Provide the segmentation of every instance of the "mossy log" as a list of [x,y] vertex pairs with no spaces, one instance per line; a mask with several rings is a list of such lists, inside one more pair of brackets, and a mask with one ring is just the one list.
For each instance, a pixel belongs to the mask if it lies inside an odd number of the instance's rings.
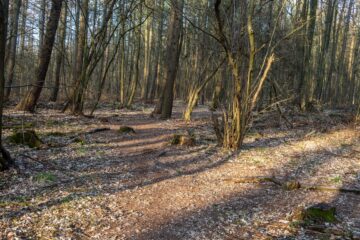
[[173,145],[188,146],[194,146],[195,144],[195,137],[190,135],[184,135],[174,134],[170,142],[172,146]]
[[303,224],[324,223],[325,222],[332,223],[337,221],[336,214],[336,208],[326,203],[317,203],[317,204],[306,207],[302,207],[295,210],[291,216],[291,220],[294,221],[299,222]]
[[40,148],[43,143],[34,130],[25,130],[23,131],[15,131],[9,138],[10,142],[17,144],[23,144],[28,146],[31,148]]
[[126,126],[122,126],[118,129],[118,133],[123,134],[131,133],[135,134],[136,133],[134,129],[132,127]]

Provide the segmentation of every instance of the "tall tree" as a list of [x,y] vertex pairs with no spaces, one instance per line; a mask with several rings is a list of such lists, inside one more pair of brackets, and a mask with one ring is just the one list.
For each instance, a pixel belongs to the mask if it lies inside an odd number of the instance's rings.
[[34,112],[36,105],[41,93],[44,84],[52,53],[54,43],[61,12],[62,4],[63,0],[52,0],[52,5],[50,13],[49,20],[47,24],[43,43],[40,49],[40,53],[37,67],[35,73],[35,79],[34,84],[30,90],[26,94],[20,102],[16,107],[17,110],[27,111]]
[[336,3],[337,5],[337,0],[328,0],[327,2],[327,6],[325,16],[325,24],[323,32],[322,39],[321,47],[318,59],[316,77],[316,87],[315,91],[316,97],[319,101],[321,99],[322,95],[322,89],[324,82],[325,76],[324,72],[325,72],[325,63],[326,58],[325,58],[328,54],[328,52],[330,44],[331,34],[334,18],[334,10]]
[[173,104],[174,96],[174,86],[179,64],[179,59],[181,51],[182,39],[181,41],[182,29],[182,23],[183,25],[182,16],[183,12],[184,0],[171,0],[171,10],[168,29],[168,37],[167,41],[166,54],[165,58],[167,63],[164,70],[165,74],[165,82],[163,100],[162,98],[161,117],[163,119],[167,119],[171,117],[172,113]]
[[5,74],[5,48],[7,36],[8,6],[8,0],[0,0],[0,149],[1,153],[0,160],[0,170],[7,170],[10,166],[14,164],[8,152],[4,148],[2,144],[2,128],[3,126],[2,121],[4,101],[4,96]]
[[310,83],[311,71],[312,48],[316,22],[316,15],[318,0],[310,0],[310,4],[305,0],[303,4],[302,15],[303,24],[307,27],[304,27],[303,34],[304,39],[302,41],[302,66],[299,74],[299,82],[298,91],[300,95],[299,98],[299,105],[302,110],[306,110],[306,107],[312,96]]
[[5,101],[9,100],[12,85],[14,77],[15,64],[16,56],[17,38],[18,34],[18,27],[19,19],[21,4],[21,0],[16,0],[13,2],[12,9],[12,14],[10,23],[10,33],[9,48],[8,46],[9,54],[8,52],[9,58],[7,64],[7,87],[5,93]]
[[52,90],[50,101],[56,102],[58,95],[60,84],[61,67],[63,62],[65,51],[66,28],[67,24],[67,10],[66,6],[64,6],[62,12],[61,18],[61,22],[58,37],[58,46],[56,59],[55,64],[55,84]]
[[339,60],[337,66],[337,82],[339,83],[339,87],[336,88],[336,94],[337,104],[341,103],[343,99],[343,91],[346,86],[344,85],[348,83],[348,77],[349,73],[347,72],[346,65],[346,60],[347,58],[345,56],[348,43],[348,41],[349,27],[352,13],[352,9],[354,4],[354,0],[350,0],[349,3],[347,13],[345,19],[344,27],[341,46],[340,51]]

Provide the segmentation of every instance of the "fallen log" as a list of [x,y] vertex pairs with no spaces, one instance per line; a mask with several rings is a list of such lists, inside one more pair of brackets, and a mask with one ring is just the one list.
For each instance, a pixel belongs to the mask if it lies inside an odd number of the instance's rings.
[[272,183],[285,189],[286,190],[293,190],[300,189],[314,191],[326,191],[342,193],[352,193],[358,195],[360,195],[360,189],[356,189],[337,187],[318,186],[316,185],[306,185],[302,184],[298,181],[281,181],[277,179],[274,177],[241,177],[243,178],[229,179],[224,179],[224,181],[236,183],[252,183],[256,184],[267,183]]
[[104,128],[96,128],[89,131],[84,134],[92,134],[100,132],[112,130],[111,129],[106,127]]

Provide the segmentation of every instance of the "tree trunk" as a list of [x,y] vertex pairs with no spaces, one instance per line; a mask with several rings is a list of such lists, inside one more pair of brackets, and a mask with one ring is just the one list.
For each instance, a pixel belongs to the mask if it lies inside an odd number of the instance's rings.
[[65,41],[66,35],[67,15],[67,10],[65,6],[62,11],[61,22],[58,38],[59,40],[59,47],[56,58],[55,69],[55,84],[51,94],[50,101],[54,102],[58,101],[57,100],[59,89],[60,82],[61,68],[65,52]]
[[142,41],[141,34],[141,24],[140,26],[142,19],[142,6],[143,2],[141,2],[139,15],[139,24],[136,35],[137,39],[136,49],[135,64],[135,73],[134,80],[133,78],[130,85],[129,83],[130,92],[128,100],[126,106],[127,108],[131,107],[132,104],[134,99],[137,87],[139,82],[140,72],[140,63],[141,43],[141,39]]
[[144,43],[145,43],[144,50],[144,62],[143,81],[143,85],[141,93],[141,99],[145,102],[146,102],[148,98],[149,86],[150,80],[149,82],[150,76],[150,72],[149,70],[151,66],[151,60],[150,62],[151,57],[152,41],[152,35],[153,35],[152,31],[153,23],[152,23],[149,18],[147,21],[147,25],[145,29],[145,35],[144,33],[145,38]]
[[8,8],[8,0],[0,0],[0,151],[2,156],[0,156],[0,170],[6,170],[14,164],[14,163],[9,154],[4,148],[2,144],[2,126],[3,128],[2,120],[4,101],[4,96],[5,74],[5,48],[7,36],[7,30]]
[[340,85],[335,89],[337,90],[335,96],[337,101],[337,105],[341,103],[343,99],[345,84],[348,84],[348,73],[346,70],[346,61],[345,52],[347,48],[349,26],[352,13],[352,9],[354,4],[354,0],[350,0],[349,2],[347,16],[346,14],[343,33],[341,48],[341,49],[337,66],[338,67],[337,72],[337,78],[336,82]]
[[168,36],[166,54],[165,58],[167,63],[165,66],[165,77],[164,96],[162,101],[161,118],[166,119],[170,118],[172,114],[173,103],[174,93],[174,86],[178,68],[181,49],[182,22],[182,15],[184,0],[175,0],[171,1],[172,5],[170,16],[168,31]]
[[59,20],[61,12],[62,0],[52,0],[52,5],[49,20],[46,27],[46,31],[43,44],[41,47],[39,58],[39,62],[35,72],[35,81],[33,87],[28,91],[24,97],[16,107],[17,110],[27,111],[34,112],[36,104],[41,93],[45,80],[48,68],[50,61],[55,38]]
[[334,12],[335,4],[337,4],[337,0],[329,0],[325,16],[325,25],[324,32],[322,37],[322,41],[321,48],[319,56],[318,61],[316,76],[316,89],[315,91],[316,97],[319,101],[322,98],[323,88],[325,76],[325,63],[326,58],[325,58],[328,54],[331,36],[331,32],[333,24]]
[[17,41],[18,29],[18,25],[20,12],[21,4],[21,0],[15,0],[13,4],[13,10],[11,18],[10,40],[9,53],[9,58],[7,64],[7,72],[8,80],[7,87],[5,91],[5,96],[3,100],[8,101],[10,96],[12,84],[13,83],[15,66],[16,54]]
[[39,27],[39,54],[40,54],[42,46],[44,42],[45,27],[46,17],[46,0],[41,0],[40,6],[41,14],[40,12]]
[[207,76],[205,76],[206,68],[204,70],[200,75],[198,81],[194,83],[192,89],[191,87],[188,99],[187,107],[184,113],[184,120],[186,121],[190,121],[191,119],[191,115],[192,113],[194,108],[198,102],[200,94],[204,89],[208,83],[215,75],[223,63],[224,63],[225,59]]
[[[303,29],[304,35],[304,39],[302,43],[303,44],[302,49],[303,54],[302,67],[300,71],[300,75],[298,91],[300,95],[299,100],[299,105],[301,110],[306,110],[307,103],[310,101],[312,93],[310,93],[311,89],[310,84],[311,62],[312,50],[312,46],[314,35],[316,20],[316,15],[318,0],[311,0],[308,7],[306,1],[304,3],[302,15],[302,19],[307,27]],[[310,12],[308,17],[308,10]],[[309,6],[309,10],[308,9]]]
[[[24,65],[26,64],[24,60],[25,54],[25,50],[26,30],[26,24],[27,16],[28,4],[28,0],[23,0],[22,9],[21,29],[20,44],[20,62],[22,66],[21,65],[20,81],[20,85],[23,85],[25,81],[25,75],[24,73],[26,68]],[[25,91],[29,89],[27,88],[25,88],[25,90],[22,89],[24,88],[20,88],[20,95],[22,95],[23,91]]]

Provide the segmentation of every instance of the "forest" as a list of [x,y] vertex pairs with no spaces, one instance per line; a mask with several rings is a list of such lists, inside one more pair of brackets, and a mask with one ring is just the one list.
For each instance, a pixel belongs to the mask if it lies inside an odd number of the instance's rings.
[[0,0],[0,239],[197,239],[305,239],[346,239],[360,240],[360,57],[360,0]]

